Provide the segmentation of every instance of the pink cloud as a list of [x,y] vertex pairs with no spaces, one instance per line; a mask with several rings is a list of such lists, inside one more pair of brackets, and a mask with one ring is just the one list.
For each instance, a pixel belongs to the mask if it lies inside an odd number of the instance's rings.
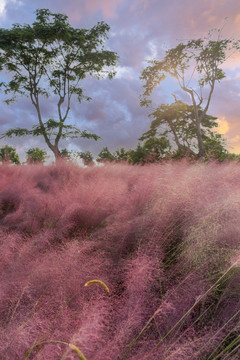
[[99,10],[103,13],[104,17],[109,18],[115,17],[116,15],[117,6],[125,0],[114,0],[116,1],[108,0],[91,0],[93,1],[88,1],[86,4],[86,8],[89,13],[94,13]]
[[98,12],[102,13],[103,18],[108,20],[109,19],[115,18],[117,15],[117,9],[118,5],[124,2],[124,0],[95,0],[87,1],[71,0],[73,1],[68,1],[66,5],[64,2],[63,7],[66,13],[67,13],[71,21],[77,21],[87,16],[93,16]]

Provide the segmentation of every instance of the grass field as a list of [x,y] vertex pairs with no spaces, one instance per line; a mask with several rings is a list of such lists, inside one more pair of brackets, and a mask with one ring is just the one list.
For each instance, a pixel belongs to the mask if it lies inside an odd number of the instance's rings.
[[[56,166],[0,166],[0,360],[59,360],[81,359],[94,360],[238,360],[240,356],[240,163],[203,163],[189,164],[183,161],[149,166],[116,165],[88,168],[82,168],[69,163],[61,163]],[[85,286],[90,280],[100,280]]]

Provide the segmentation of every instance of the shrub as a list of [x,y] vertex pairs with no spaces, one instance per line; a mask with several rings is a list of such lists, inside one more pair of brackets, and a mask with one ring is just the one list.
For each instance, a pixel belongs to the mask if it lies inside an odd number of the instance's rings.
[[47,155],[46,151],[41,149],[37,147],[36,148],[32,148],[28,149],[26,153],[27,155],[27,163],[30,164],[36,164],[44,163],[47,157]]
[[0,148],[0,160],[1,162],[6,164],[7,163],[11,163],[11,162],[15,164],[19,164],[20,162],[18,154],[16,153],[16,149],[10,146],[6,145],[4,147]]

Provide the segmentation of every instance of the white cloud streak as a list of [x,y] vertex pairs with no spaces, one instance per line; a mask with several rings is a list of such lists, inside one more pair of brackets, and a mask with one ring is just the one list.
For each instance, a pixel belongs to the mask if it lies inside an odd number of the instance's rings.
[[7,9],[7,5],[12,4],[16,4],[16,6],[21,5],[22,5],[22,2],[18,0],[0,0],[0,18],[4,18],[6,15]]

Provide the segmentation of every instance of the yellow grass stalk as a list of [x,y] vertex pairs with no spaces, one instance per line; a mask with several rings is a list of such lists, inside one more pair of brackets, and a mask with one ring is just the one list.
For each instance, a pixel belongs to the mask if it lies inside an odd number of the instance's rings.
[[76,346],[73,344],[62,341],[56,340],[50,340],[48,341],[43,341],[39,343],[36,343],[31,349],[31,353],[34,348],[43,344],[50,343],[59,343],[67,345],[74,351],[76,352],[80,360],[87,360],[87,359],[77,346]]
[[103,281],[99,280],[91,280],[89,281],[83,285],[85,286],[89,286],[93,284],[100,284],[109,294],[109,289],[108,287]]

